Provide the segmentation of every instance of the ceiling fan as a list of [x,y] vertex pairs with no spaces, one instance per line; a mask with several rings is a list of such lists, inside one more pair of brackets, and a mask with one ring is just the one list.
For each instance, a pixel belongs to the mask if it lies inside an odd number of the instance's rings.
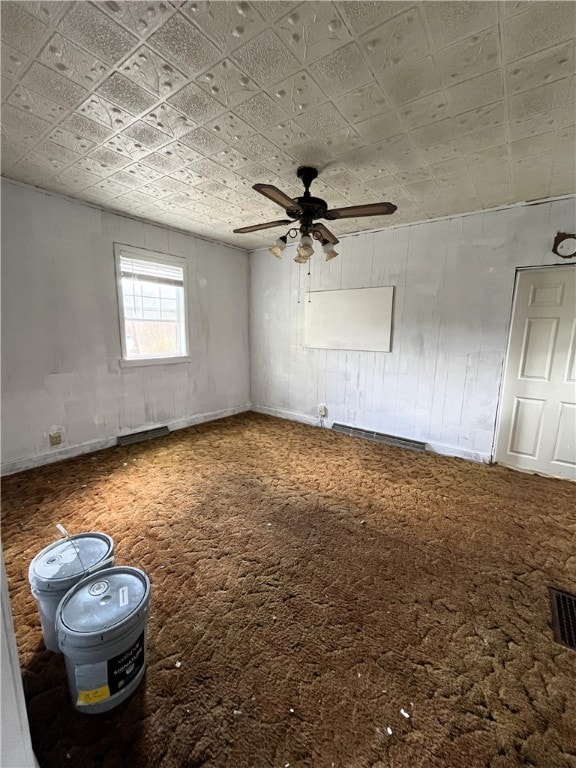
[[315,222],[316,219],[333,220],[392,214],[397,210],[397,206],[389,202],[384,202],[329,209],[325,200],[311,196],[309,190],[311,183],[318,175],[318,171],[315,167],[302,166],[297,169],[297,176],[302,182],[305,188],[303,196],[293,199],[276,187],[268,184],[254,184],[253,189],[283,208],[289,218],[243,227],[233,230],[234,233],[249,233],[265,229],[294,224],[299,225],[290,229],[287,234],[277,239],[275,245],[270,248],[271,253],[279,259],[287,243],[288,237],[295,238],[300,233],[301,237],[294,262],[306,263],[313,253],[313,239],[320,241],[327,261],[338,255],[333,246],[340,242],[333,233],[322,223]]

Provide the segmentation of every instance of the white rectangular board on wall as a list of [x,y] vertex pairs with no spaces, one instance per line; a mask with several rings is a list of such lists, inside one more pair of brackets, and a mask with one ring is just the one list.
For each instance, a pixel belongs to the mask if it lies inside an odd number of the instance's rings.
[[338,290],[310,291],[305,305],[304,346],[314,348],[339,349],[366,351],[380,351],[389,352],[391,348],[391,339],[393,296],[394,286]]

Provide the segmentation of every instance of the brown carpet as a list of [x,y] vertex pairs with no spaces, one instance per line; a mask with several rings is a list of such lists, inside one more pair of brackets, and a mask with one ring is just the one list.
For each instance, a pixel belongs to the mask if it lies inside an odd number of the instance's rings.
[[[112,449],[6,478],[3,482],[3,540],[34,746],[42,768],[69,766],[117,768],[511,768],[517,766],[576,767],[576,653],[552,641],[547,584],[576,591],[576,518],[574,486],[568,482],[383,446],[260,415],[246,414],[177,432],[150,443]],[[37,552],[57,537],[55,522],[61,522],[72,532],[105,531],[114,537],[118,564],[134,564],[149,573],[152,584],[147,676],[130,701],[103,715],[78,714],[69,703],[63,658],[43,650],[38,614],[27,583],[27,565]]]

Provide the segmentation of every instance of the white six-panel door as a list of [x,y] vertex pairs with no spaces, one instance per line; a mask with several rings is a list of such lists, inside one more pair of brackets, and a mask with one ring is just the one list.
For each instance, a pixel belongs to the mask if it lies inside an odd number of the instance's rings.
[[497,462],[519,469],[576,480],[576,265],[537,269],[529,269],[518,272],[507,361],[505,371],[495,455]]

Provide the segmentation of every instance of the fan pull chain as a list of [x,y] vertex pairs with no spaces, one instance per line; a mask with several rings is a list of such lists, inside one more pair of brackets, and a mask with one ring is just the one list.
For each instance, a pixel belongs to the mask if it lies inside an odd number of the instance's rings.
[[298,284],[298,304],[300,304],[301,286],[301,271],[300,266],[299,264],[297,268],[298,270],[298,277],[299,275]]

